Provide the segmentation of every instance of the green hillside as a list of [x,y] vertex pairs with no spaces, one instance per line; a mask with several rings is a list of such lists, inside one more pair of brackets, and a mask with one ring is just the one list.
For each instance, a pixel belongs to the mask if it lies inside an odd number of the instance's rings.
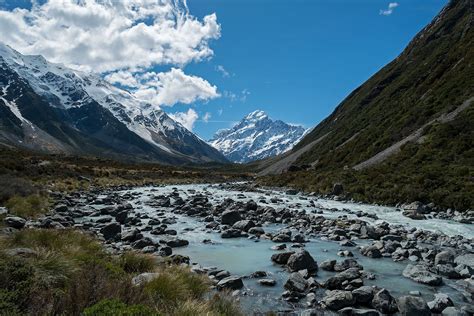
[[474,10],[471,0],[457,0],[449,3],[438,16],[413,39],[404,52],[349,95],[337,108],[296,146],[291,153],[260,165],[261,174],[266,175],[261,181],[268,184],[291,185],[306,190],[328,193],[335,182],[341,182],[352,196],[361,200],[393,203],[417,200],[460,209],[474,208],[474,110],[472,104],[474,93]]

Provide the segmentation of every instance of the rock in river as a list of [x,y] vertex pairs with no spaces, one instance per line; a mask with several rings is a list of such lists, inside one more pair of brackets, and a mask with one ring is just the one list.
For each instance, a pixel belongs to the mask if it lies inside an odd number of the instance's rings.
[[118,236],[121,232],[121,225],[118,223],[114,223],[116,222],[112,223],[111,223],[103,227],[100,231],[106,240],[113,239]]
[[349,307],[355,304],[355,300],[351,292],[349,291],[345,291],[335,290],[333,291],[328,291],[326,295],[323,299],[322,301],[327,308],[333,310],[339,310],[346,307]]
[[221,223],[227,225],[233,225],[237,222],[241,220],[241,217],[238,211],[232,210],[227,210],[229,211],[224,211],[221,216]]
[[309,253],[308,251],[304,250],[300,250],[290,256],[287,262],[287,267],[288,265],[289,270],[293,272],[306,269],[309,271],[317,271],[318,267],[316,262],[313,258]]
[[295,272],[291,274],[290,275],[287,281],[284,285],[285,289],[289,290],[289,291],[301,293],[305,292],[308,287],[308,283],[303,277],[300,273]]
[[398,308],[400,315],[405,316],[430,316],[431,312],[426,302],[421,297],[413,296],[403,296],[398,298],[397,302]]
[[228,289],[235,290],[241,289],[243,286],[243,282],[240,276],[230,276],[225,278],[224,278],[218,282],[217,287],[217,289],[222,290]]
[[425,265],[420,264],[416,265],[408,264],[406,268],[405,268],[402,275],[419,283],[435,286],[441,285],[442,281],[442,278],[429,271]]

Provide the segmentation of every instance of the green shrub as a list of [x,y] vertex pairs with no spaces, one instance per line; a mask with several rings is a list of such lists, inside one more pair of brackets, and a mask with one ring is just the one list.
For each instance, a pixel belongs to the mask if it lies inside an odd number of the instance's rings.
[[148,272],[152,271],[155,267],[155,261],[153,257],[149,255],[147,255],[131,252],[126,252],[119,257],[118,261],[118,265],[127,273],[139,273]]
[[18,195],[12,196],[6,201],[5,205],[9,210],[12,214],[26,218],[33,218],[43,214],[48,211],[50,204],[48,197],[38,194],[33,194],[25,197]]

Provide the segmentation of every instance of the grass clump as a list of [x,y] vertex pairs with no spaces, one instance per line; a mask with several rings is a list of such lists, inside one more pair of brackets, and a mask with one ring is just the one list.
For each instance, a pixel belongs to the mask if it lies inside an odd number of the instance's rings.
[[6,201],[5,205],[9,210],[10,213],[21,217],[28,218],[34,218],[48,211],[50,204],[48,197],[43,195],[37,194],[33,194],[25,197],[18,195],[13,196]]
[[85,309],[82,314],[84,316],[147,316],[156,316],[160,315],[157,312],[146,306],[138,304],[136,305],[128,305],[116,299],[110,300],[103,300],[96,304],[90,307]]
[[[99,242],[88,234],[72,229],[55,230],[37,229],[24,229],[13,234],[0,237],[0,315],[121,315],[125,316],[158,315],[239,315],[233,302],[223,299],[209,298],[210,282],[207,277],[193,273],[186,267],[170,265],[156,265],[152,257],[131,252],[116,256],[107,253]],[[146,284],[132,285],[132,278],[143,272],[157,272],[157,278]]]
[[130,252],[126,252],[119,257],[118,261],[118,265],[127,273],[140,273],[152,271],[156,266],[153,256],[149,255],[134,253]]

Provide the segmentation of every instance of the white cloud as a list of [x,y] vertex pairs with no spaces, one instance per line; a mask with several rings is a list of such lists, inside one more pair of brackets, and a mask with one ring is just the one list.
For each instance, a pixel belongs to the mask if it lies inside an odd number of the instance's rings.
[[198,61],[211,57],[213,53],[209,46],[209,42],[220,37],[220,27],[215,14],[206,15],[201,22],[188,13],[185,1],[181,4],[174,0],[129,0],[125,1],[101,0],[48,0],[44,4],[34,1],[31,10],[17,8],[12,11],[0,10],[0,40],[23,53],[30,54],[40,54],[49,60],[63,63],[80,69],[100,72],[139,68],[162,64],[184,65],[192,61]]
[[195,123],[199,116],[195,110],[190,108],[187,112],[177,112],[169,115],[173,118],[173,119],[181,124],[186,128],[191,131],[192,131]]
[[225,66],[219,65],[218,64],[215,68],[220,74],[221,72],[221,74],[223,78],[227,78],[231,76],[231,74],[223,67]]
[[[50,61],[63,63],[72,68],[104,74],[108,82],[125,86],[138,97],[158,106],[171,106],[179,102],[188,104],[198,100],[208,100],[219,96],[217,88],[202,78],[185,74],[181,68],[191,62],[198,62],[212,57],[213,52],[209,45],[211,41],[220,38],[220,27],[215,14],[209,14],[200,20],[191,15],[188,11],[185,0],[128,0],[124,1],[106,0],[48,0],[43,3],[33,0],[30,10],[17,8],[11,11],[0,9],[0,40],[24,54],[40,54]],[[170,70],[156,74],[151,68],[158,65],[166,67]]]
[[385,15],[386,16],[391,15],[394,11],[399,5],[397,2],[392,2],[391,4],[390,2],[387,8],[388,9],[384,9],[380,10],[379,14],[381,15]]
[[139,87],[134,92],[135,96],[158,106],[172,106],[177,103],[189,104],[199,100],[204,101],[218,97],[217,87],[211,84],[202,78],[196,76],[186,75],[181,69],[173,68],[169,71],[159,73],[149,72],[141,75],[137,73],[136,77],[140,83]]

